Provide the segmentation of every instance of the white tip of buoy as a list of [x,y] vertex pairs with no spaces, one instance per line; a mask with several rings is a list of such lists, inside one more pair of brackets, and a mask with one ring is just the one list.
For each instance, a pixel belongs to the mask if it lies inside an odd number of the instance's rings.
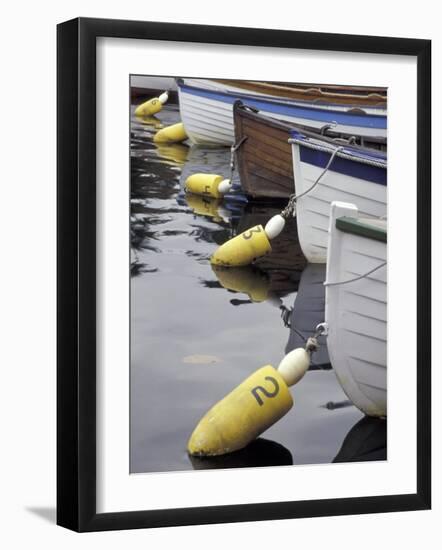
[[223,179],[225,180],[221,181],[218,187],[218,192],[223,195],[224,195],[230,191],[232,187],[232,186],[229,179]]
[[168,99],[168,92],[166,91],[159,96],[159,100],[161,103],[162,104],[166,103]]
[[270,240],[276,237],[281,233],[285,226],[285,219],[279,214],[272,217],[267,223],[265,227],[265,232],[267,236]]
[[309,368],[310,362],[310,355],[304,348],[297,348],[286,355],[280,363],[277,370],[289,387],[297,383],[302,378]]

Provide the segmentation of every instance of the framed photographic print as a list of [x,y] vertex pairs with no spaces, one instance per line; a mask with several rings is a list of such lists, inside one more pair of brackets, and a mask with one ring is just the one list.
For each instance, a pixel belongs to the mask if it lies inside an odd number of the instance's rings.
[[76,532],[427,509],[431,506],[430,220],[431,42],[426,40],[81,18],[58,25],[58,426],[57,523]]

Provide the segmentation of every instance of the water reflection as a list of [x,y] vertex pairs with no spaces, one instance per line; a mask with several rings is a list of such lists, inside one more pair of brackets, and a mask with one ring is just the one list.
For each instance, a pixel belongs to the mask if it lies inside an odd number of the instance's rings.
[[236,468],[293,465],[293,458],[291,452],[284,446],[276,442],[262,438],[258,438],[243,449],[226,455],[221,456],[205,457],[189,456],[190,461],[194,470],[205,469],[217,469]]
[[387,421],[384,419],[368,417],[364,417],[352,427],[342,444],[342,446],[335,458],[333,462],[354,462],[380,460],[387,460]]

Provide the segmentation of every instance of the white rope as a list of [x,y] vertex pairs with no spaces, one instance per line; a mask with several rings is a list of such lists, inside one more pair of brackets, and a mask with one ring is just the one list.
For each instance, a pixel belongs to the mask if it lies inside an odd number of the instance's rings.
[[240,141],[236,143],[231,146],[230,150],[231,154],[230,159],[230,180],[232,183],[233,179],[233,176],[235,168],[235,156],[236,152],[248,138],[248,136],[244,136]]
[[387,262],[383,262],[383,263],[374,268],[366,273],[360,276],[350,279],[344,281],[336,282],[328,282],[326,281],[322,284],[325,286],[335,286],[342,285],[354,282],[362,279],[373,273],[383,267],[387,264]]
[[310,188],[298,195],[292,195],[289,200],[287,205],[281,213],[281,215],[284,219],[288,219],[293,214],[295,206],[296,201],[300,198],[308,194],[318,185],[320,181],[329,169],[336,155],[344,148],[341,146],[335,149],[331,155],[329,160],[323,171],[321,173]]

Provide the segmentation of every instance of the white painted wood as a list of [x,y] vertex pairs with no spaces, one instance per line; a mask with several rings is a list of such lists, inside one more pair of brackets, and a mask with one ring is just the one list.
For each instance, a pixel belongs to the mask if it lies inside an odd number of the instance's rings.
[[[298,236],[302,250],[308,261],[312,263],[325,263],[327,255],[327,249],[329,218],[330,208],[332,201],[350,202],[357,205],[361,216],[368,217],[381,217],[387,214],[387,186],[374,183],[350,176],[334,172],[332,164],[317,186],[305,196],[298,199],[296,209]],[[311,188],[323,170],[322,168],[300,161],[300,144],[292,143],[293,166],[296,195],[301,194]]]
[[[325,317],[328,328],[327,344],[331,362],[338,379],[344,391],[352,402],[364,413],[371,416],[387,416],[387,265],[372,274],[358,281],[336,286],[326,286],[326,298]],[[326,282],[338,282],[354,278],[367,272],[385,262],[387,257],[387,244],[369,238],[340,231],[335,225],[336,218],[343,216],[359,217],[358,209],[352,204],[333,202],[331,207],[329,241],[327,260]]]

